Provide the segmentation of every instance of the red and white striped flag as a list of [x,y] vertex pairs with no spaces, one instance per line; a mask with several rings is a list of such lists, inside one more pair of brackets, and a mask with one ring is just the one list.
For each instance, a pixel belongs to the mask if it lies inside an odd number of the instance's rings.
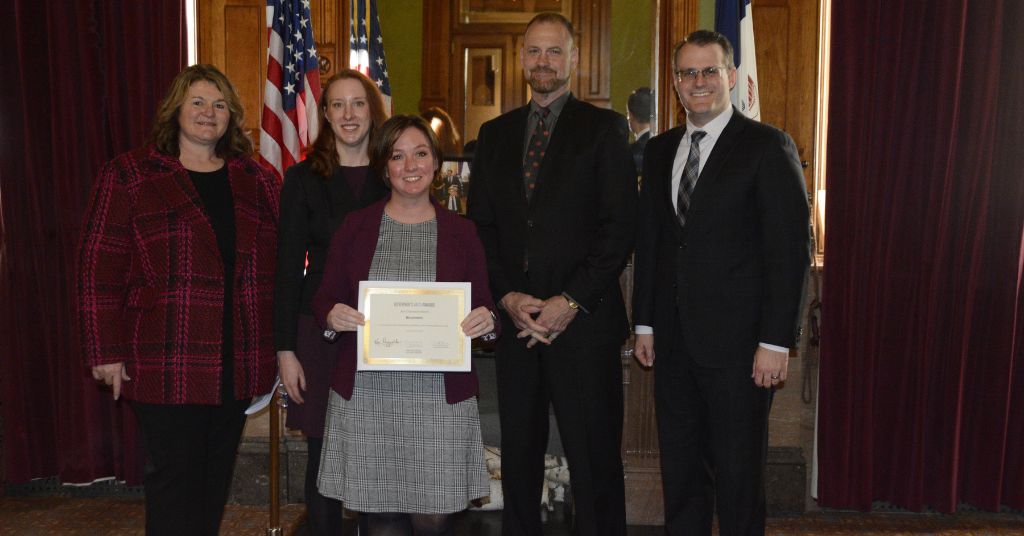
[[351,68],[359,70],[377,84],[383,97],[386,111],[390,114],[392,110],[392,95],[387,66],[384,53],[383,39],[377,11],[376,0],[351,0],[350,43],[350,57],[349,64]]
[[267,0],[268,54],[267,76],[261,122],[260,145],[260,158],[282,177],[284,170],[302,159],[305,150],[316,138],[319,124],[317,101],[320,93],[319,64],[313,36],[309,5],[309,0]]

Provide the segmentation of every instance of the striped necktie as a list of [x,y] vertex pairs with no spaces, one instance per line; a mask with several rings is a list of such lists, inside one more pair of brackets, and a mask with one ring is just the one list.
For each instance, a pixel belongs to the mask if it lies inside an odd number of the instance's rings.
[[699,175],[700,159],[700,149],[699,145],[700,141],[707,133],[703,131],[694,131],[691,135],[691,141],[688,156],[682,174],[677,195],[677,215],[681,226],[685,225],[686,220],[685,216],[690,204],[691,195]]

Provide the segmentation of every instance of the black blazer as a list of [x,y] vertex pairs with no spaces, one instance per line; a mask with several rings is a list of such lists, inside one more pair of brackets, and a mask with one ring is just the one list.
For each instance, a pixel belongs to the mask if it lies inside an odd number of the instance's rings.
[[636,169],[636,172],[639,176],[642,172],[643,156],[648,142],[650,138],[650,132],[646,131],[640,136],[629,146],[633,157]]
[[[286,171],[281,192],[277,258],[274,294],[274,328],[275,350],[295,350],[299,314],[311,314],[312,298],[321,283],[327,251],[332,236],[348,213],[371,204],[387,195],[388,188],[370,170],[359,198],[355,197],[339,167],[335,170],[330,179],[326,179],[310,170],[310,162],[306,160],[290,167]],[[308,267],[305,266],[308,252]]]
[[[628,325],[618,278],[634,245],[637,200],[636,177],[628,145],[628,130],[624,116],[569,97],[555,125],[530,203],[526,201],[522,173],[524,140],[530,106],[518,108],[482,125],[472,166],[472,185],[469,189],[468,216],[475,221],[487,256],[492,293],[496,301],[509,292],[518,291],[543,299],[566,292],[590,312],[578,314],[559,340],[567,344],[622,342],[628,335]],[[505,335],[515,336],[515,330],[505,330]],[[528,275],[523,269],[528,255]]]
[[684,227],[679,225],[672,202],[671,177],[673,160],[686,127],[677,127],[650,140],[646,149],[641,194],[641,214],[635,261],[634,302],[634,323],[654,327],[656,355],[666,339],[657,335],[681,329],[690,354],[701,366],[720,367],[750,363],[759,342],[791,348],[794,344],[810,253],[806,190],[797,151],[791,137],[776,128],[750,120],[736,109],[705,164],[694,191]]

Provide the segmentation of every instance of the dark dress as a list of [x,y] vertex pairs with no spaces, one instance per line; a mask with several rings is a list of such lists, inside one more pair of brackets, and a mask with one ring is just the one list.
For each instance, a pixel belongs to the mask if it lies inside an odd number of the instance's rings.
[[286,172],[281,197],[277,269],[274,300],[274,321],[275,351],[294,351],[303,369],[306,382],[303,404],[292,404],[288,407],[286,425],[289,429],[300,430],[308,437],[321,438],[323,433],[328,395],[337,348],[325,341],[311,314],[310,303],[321,281],[326,254],[331,238],[347,214],[381,199],[388,191],[383,183],[375,177],[368,167],[337,167],[329,180],[311,171],[309,160],[290,167]]

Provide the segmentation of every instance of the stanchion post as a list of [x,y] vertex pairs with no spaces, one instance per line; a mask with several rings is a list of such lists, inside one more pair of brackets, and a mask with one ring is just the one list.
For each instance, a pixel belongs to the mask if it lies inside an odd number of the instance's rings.
[[280,523],[280,506],[279,502],[280,492],[280,454],[279,449],[281,424],[280,419],[281,412],[280,407],[280,395],[276,388],[270,404],[269,421],[269,452],[270,456],[269,465],[269,494],[269,516],[267,532],[267,536],[282,536],[282,529]]

